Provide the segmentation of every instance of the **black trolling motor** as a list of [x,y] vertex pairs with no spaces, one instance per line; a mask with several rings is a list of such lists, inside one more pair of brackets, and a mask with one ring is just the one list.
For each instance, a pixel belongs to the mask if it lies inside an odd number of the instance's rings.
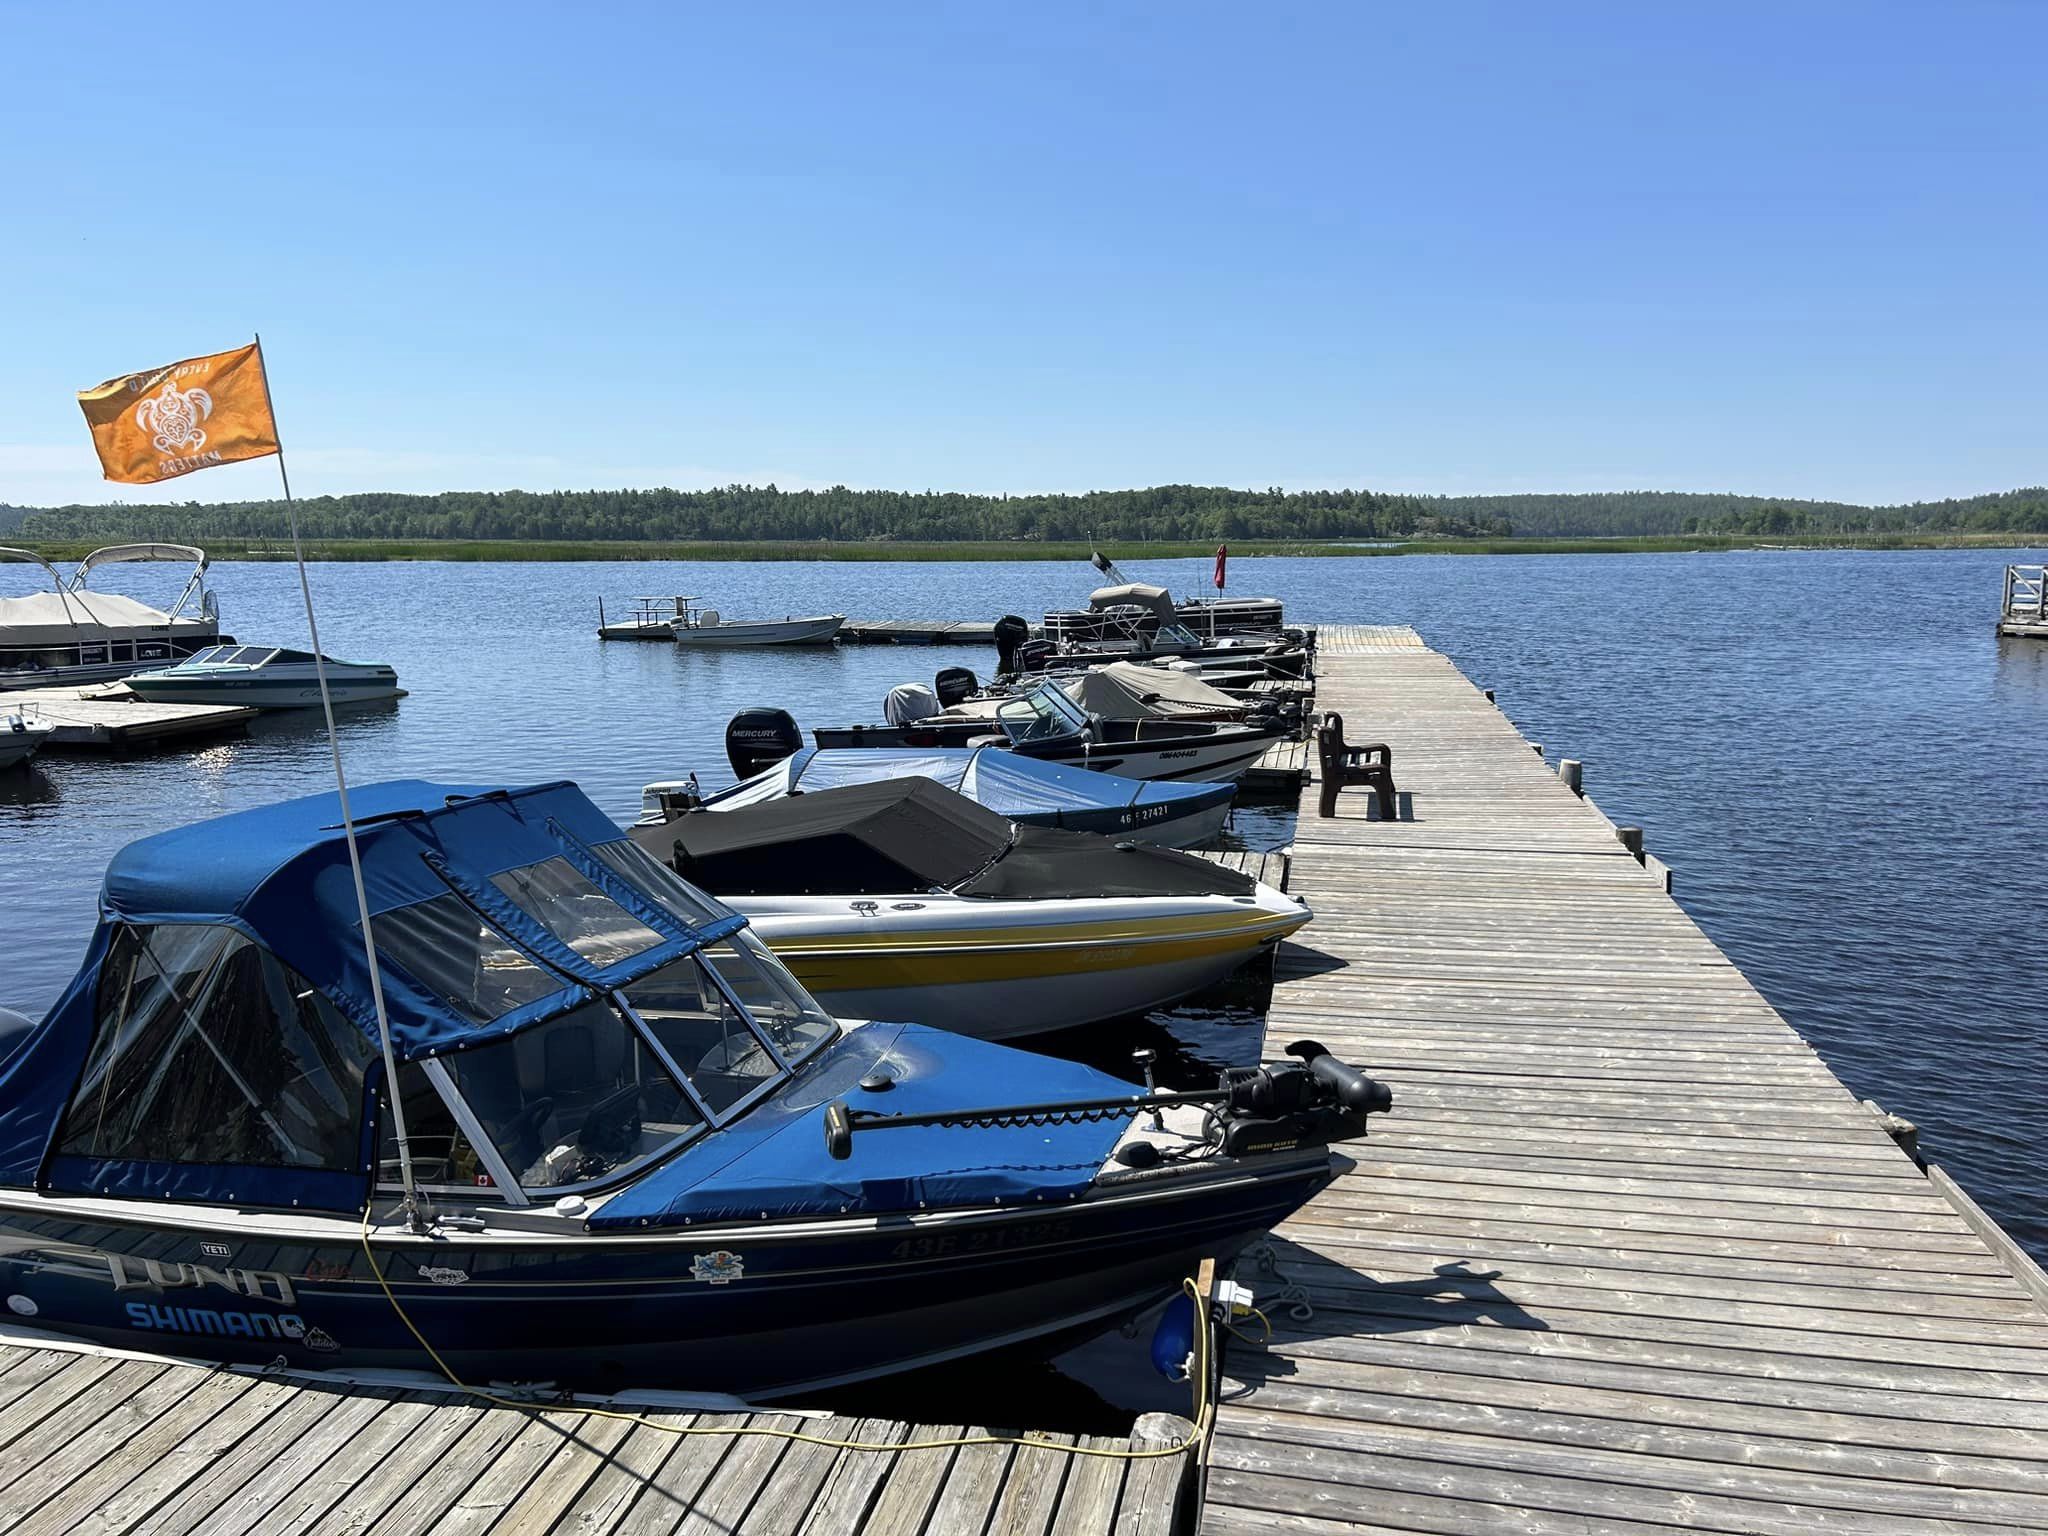
[[1391,1110],[1391,1089],[1335,1057],[1316,1041],[1302,1040],[1285,1048],[1297,1062],[1225,1070],[1214,1088],[1164,1094],[1142,1093],[1114,1097],[911,1114],[852,1109],[841,1099],[827,1105],[824,1124],[828,1155],[840,1161],[850,1156],[855,1132],[926,1126],[976,1128],[1083,1123],[1182,1105],[1208,1106],[1204,1132],[1219,1151],[1234,1156],[1288,1150],[1365,1136],[1367,1115]]

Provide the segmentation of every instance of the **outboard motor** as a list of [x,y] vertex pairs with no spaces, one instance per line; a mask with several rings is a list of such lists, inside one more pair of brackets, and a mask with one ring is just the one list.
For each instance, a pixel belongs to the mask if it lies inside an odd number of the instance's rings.
[[884,702],[884,719],[890,726],[901,727],[926,719],[939,712],[938,700],[931,689],[917,683],[907,683],[891,688]]
[[725,735],[727,756],[736,776],[745,779],[793,755],[803,747],[802,733],[788,711],[776,708],[753,707],[738,712],[729,723]]
[[964,667],[949,667],[939,671],[934,678],[934,693],[941,709],[950,709],[966,700],[980,689],[980,681],[972,670]]
[[1030,624],[1017,615],[1006,615],[997,621],[993,627],[994,640],[998,648],[998,673],[1014,672],[1017,651],[1031,636]]
[[1050,642],[1041,639],[1029,641],[1017,647],[1011,671],[1020,675],[1043,671],[1057,653],[1056,647]]

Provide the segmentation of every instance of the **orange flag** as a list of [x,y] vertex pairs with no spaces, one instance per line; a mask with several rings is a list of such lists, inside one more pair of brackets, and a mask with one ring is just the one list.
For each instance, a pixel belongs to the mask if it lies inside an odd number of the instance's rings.
[[212,466],[270,455],[280,451],[260,349],[253,343],[236,350],[182,361],[153,371],[116,378],[78,395],[107,480],[133,484],[154,483]]

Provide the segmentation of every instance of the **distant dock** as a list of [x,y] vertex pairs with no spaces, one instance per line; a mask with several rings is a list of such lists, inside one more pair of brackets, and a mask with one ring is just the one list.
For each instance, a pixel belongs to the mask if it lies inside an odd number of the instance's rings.
[[2029,566],[2019,565],[2006,567],[1998,633],[2008,636],[2048,638],[2048,566],[2038,565]]
[[841,628],[839,635],[843,641],[865,644],[966,645],[995,645],[995,622],[931,620],[849,620]]

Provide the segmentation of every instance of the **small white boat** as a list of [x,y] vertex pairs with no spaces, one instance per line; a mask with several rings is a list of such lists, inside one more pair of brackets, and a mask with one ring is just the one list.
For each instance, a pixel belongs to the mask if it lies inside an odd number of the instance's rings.
[[0,716],[0,772],[25,763],[55,734],[56,725],[18,713]]
[[621,622],[609,622],[601,601],[599,637],[605,640],[639,640],[671,642],[687,648],[724,648],[775,645],[826,645],[834,642],[846,617],[840,614],[774,619],[726,619],[716,610],[697,608],[695,596],[634,597],[633,607]]
[[675,643],[681,647],[730,647],[776,645],[821,645],[833,643],[846,617],[838,614],[806,617],[785,617],[778,620],[752,619],[724,620],[716,610],[694,608],[695,598],[679,596],[673,630]]
[[[223,704],[275,709],[317,707],[321,699],[314,655],[308,652],[257,646],[224,645],[207,648],[173,667],[130,675],[125,685],[139,697],[156,703]],[[350,663],[322,656],[330,699],[337,705],[402,698],[395,670],[387,665]]]

